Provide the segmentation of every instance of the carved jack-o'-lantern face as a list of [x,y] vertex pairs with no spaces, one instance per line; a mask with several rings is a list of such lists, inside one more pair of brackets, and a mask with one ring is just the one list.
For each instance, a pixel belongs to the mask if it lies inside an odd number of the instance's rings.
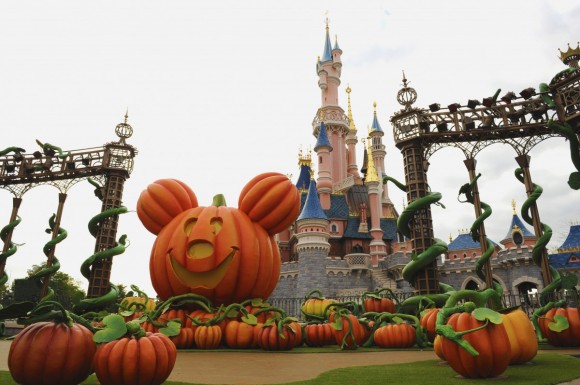
[[182,283],[189,287],[201,287],[213,289],[220,283],[239,250],[237,230],[227,207],[211,207],[199,207],[189,210],[178,226],[178,230],[174,232],[168,247],[168,253],[173,271]]

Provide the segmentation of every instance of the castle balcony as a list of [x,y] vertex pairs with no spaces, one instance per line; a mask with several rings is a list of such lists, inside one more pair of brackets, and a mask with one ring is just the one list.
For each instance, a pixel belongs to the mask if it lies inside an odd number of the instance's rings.
[[359,253],[353,253],[347,254],[344,258],[347,262],[348,267],[352,270],[368,270],[372,268],[371,260],[371,256],[369,254]]

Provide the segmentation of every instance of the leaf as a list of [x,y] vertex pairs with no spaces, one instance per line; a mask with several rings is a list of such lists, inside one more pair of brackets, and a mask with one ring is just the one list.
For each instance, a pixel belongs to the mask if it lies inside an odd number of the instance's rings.
[[397,324],[403,323],[405,322],[404,319],[401,318],[397,316],[393,316],[395,317],[392,317],[392,321],[396,323]]
[[120,315],[115,314],[111,314],[102,319],[102,321],[104,328],[98,331],[94,334],[93,339],[96,343],[101,343],[110,342],[114,340],[118,339],[123,336],[127,333],[127,327],[124,320]]
[[133,315],[135,312],[131,310],[125,310],[127,311],[123,311],[119,313],[121,316],[126,317]]
[[549,323],[548,326],[549,329],[555,332],[560,332],[569,328],[569,322],[567,318],[565,316],[561,315],[555,315],[554,318],[554,322]]
[[563,289],[570,290],[575,288],[578,283],[578,278],[576,274],[566,274],[561,276],[561,286]]
[[238,310],[234,308],[235,309],[230,309],[226,315],[227,318],[237,318],[238,314]]
[[181,323],[174,320],[168,322],[165,326],[165,327],[159,329],[159,332],[169,337],[176,336],[180,334],[181,328]]
[[26,301],[24,302],[14,303],[0,310],[0,320],[10,319],[23,317],[27,315],[27,313],[33,309],[35,305],[33,302]]
[[248,314],[248,317],[244,316],[241,318],[242,322],[243,322],[249,325],[257,325],[257,320],[256,316],[252,314]]
[[370,298],[379,300],[382,298],[379,295],[370,293],[365,296],[368,298]]
[[477,320],[482,321],[488,320],[490,322],[496,324],[501,324],[503,321],[501,314],[491,309],[487,308],[476,308],[472,313],[472,314]]
[[572,173],[571,173],[569,178],[568,183],[571,188],[575,190],[579,190],[580,188],[580,172],[574,172]]
[[334,322],[330,323],[330,324],[334,330],[339,331],[341,331],[343,327],[342,323],[339,318]]
[[259,298],[253,298],[251,301],[251,306],[256,307],[268,307],[269,305],[265,303],[264,303],[263,299]]

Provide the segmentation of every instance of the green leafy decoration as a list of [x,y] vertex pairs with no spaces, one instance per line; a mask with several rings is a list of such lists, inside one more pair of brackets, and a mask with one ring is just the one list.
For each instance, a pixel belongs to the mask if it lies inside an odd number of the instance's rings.
[[248,314],[247,316],[244,316],[240,319],[245,323],[253,326],[258,324],[256,316],[252,314]]
[[402,318],[397,316],[393,316],[391,320],[396,324],[404,323],[406,321]]
[[102,321],[104,328],[96,332],[93,337],[93,340],[97,343],[111,342],[112,341],[118,339],[126,334],[128,330],[126,324],[124,320],[120,315],[115,314],[111,314],[102,319]]
[[491,309],[487,308],[476,308],[472,313],[472,314],[476,320],[483,321],[487,320],[490,322],[496,324],[501,324],[503,321],[501,314]]
[[176,336],[180,334],[181,328],[181,323],[177,321],[173,320],[168,322],[165,326],[165,327],[159,329],[159,332],[169,337]]
[[334,330],[339,331],[341,331],[343,328],[343,324],[340,319],[337,319],[337,320],[331,323],[330,324]]
[[552,322],[548,324],[548,328],[552,331],[556,332],[560,332],[569,328],[569,322],[567,318],[565,316],[561,315],[555,315],[554,318],[554,322]]
[[580,188],[580,172],[574,172],[572,173],[571,173],[569,178],[568,183],[571,188],[575,190],[579,190]]
[[561,285],[562,289],[569,290],[574,289],[578,283],[578,278],[576,274],[572,274],[570,273],[568,274],[562,274],[561,277]]

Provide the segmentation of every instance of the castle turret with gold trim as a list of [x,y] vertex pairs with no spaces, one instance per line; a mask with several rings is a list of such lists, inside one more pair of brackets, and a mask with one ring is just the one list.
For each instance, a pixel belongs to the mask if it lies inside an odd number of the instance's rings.
[[[380,221],[382,210],[380,196],[380,183],[372,156],[370,156],[368,160],[367,172],[365,182],[368,188],[369,201],[370,205],[371,225],[370,234],[371,232],[372,239],[370,243],[370,253],[373,266],[378,266],[378,261],[387,255],[386,245],[382,238],[383,238],[383,232]],[[371,145],[369,140],[369,152]]]

